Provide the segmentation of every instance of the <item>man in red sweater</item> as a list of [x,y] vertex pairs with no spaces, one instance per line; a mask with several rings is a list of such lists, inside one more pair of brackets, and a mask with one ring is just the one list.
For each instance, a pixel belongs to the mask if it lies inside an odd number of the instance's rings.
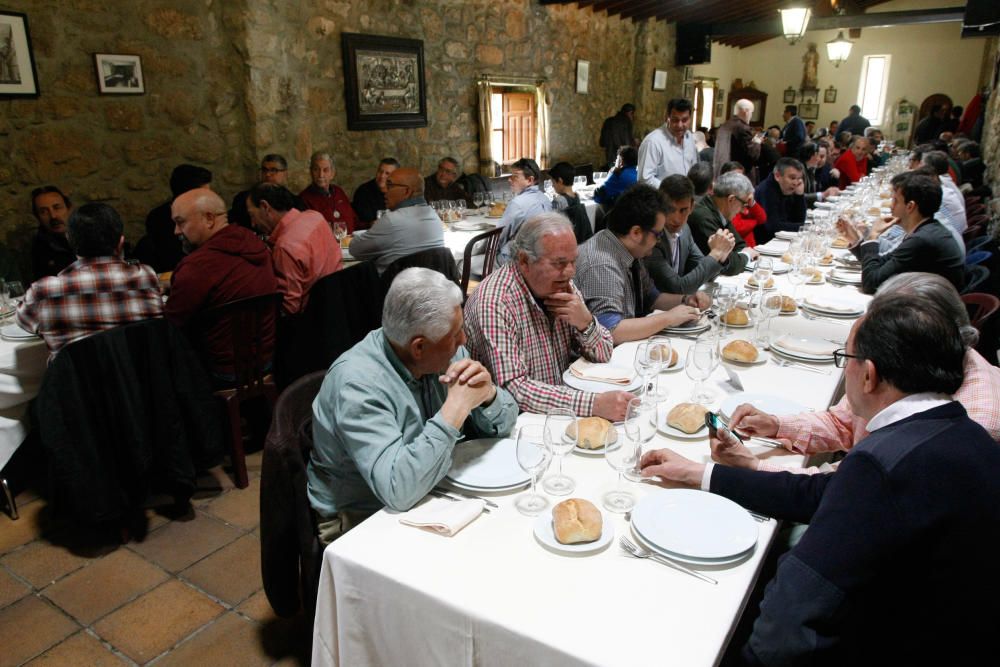
[[316,152],[310,158],[310,174],[313,182],[299,193],[299,197],[303,200],[310,209],[317,211],[332,225],[337,222],[342,222],[346,224],[347,234],[353,234],[357,226],[358,220],[347,195],[343,189],[333,183],[336,173],[332,156],[328,153],[322,152]]
[[858,181],[867,174],[868,160],[867,153],[868,139],[862,136],[854,136],[851,141],[850,148],[839,157],[834,166],[840,173],[839,189],[843,190],[849,185]]

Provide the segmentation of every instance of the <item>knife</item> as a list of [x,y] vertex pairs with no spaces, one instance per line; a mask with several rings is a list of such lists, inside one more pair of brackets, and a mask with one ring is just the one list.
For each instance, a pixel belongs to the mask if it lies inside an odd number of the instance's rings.
[[435,487],[434,491],[443,494],[448,494],[453,497],[457,497],[459,499],[467,499],[482,500],[488,507],[498,508],[500,506],[488,499],[442,487]]

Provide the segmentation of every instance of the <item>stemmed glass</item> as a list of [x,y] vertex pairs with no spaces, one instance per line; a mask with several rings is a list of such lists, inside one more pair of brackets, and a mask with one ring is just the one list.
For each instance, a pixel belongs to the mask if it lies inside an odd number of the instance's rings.
[[609,428],[604,448],[605,458],[608,463],[618,474],[615,489],[604,494],[602,501],[604,508],[615,513],[625,513],[631,510],[635,505],[635,496],[622,488],[622,481],[623,473],[636,469],[639,462],[639,453],[640,449],[638,432],[629,426],[627,421],[622,433]]
[[477,208],[477,212],[484,206],[485,193],[479,191],[474,193],[473,194],[473,202]]
[[515,506],[521,513],[531,516],[536,515],[549,506],[549,500],[536,492],[536,481],[542,475],[549,464],[552,454],[545,442],[544,425],[524,425],[518,431],[516,443],[516,456],[518,464],[530,476],[531,484],[530,493],[523,494],[515,501]]
[[463,220],[465,216],[466,204],[465,200],[461,199],[454,202],[457,213],[457,220]]
[[634,368],[642,380],[641,393],[649,391],[652,385],[652,378],[659,372],[661,363],[658,356],[654,357],[652,353],[652,345],[648,342],[642,342],[637,348],[634,360]]
[[[762,299],[760,305],[761,319],[764,322],[758,321],[755,338],[755,342],[757,346],[763,348],[769,346],[770,336],[770,327],[771,319],[780,313],[782,302],[781,294],[773,293]],[[762,323],[764,331],[762,333]]]
[[[544,432],[544,439],[553,456],[557,461],[557,474],[545,478],[542,485],[544,490],[553,495],[567,495],[575,489],[575,483],[573,479],[563,474],[563,460],[573,449],[577,444],[579,437],[578,428],[570,429],[571,425],[577,424],[577,417],[573,411],[560,408],[554,408],[549,410],[545,419]],[[570,431],[576,431],[575,437],[570,435]]]
[[345,222],[335,221],[332,225],[333,234],[340,244],[347,235],[347,226]]
[[761,256],[757,260],[753,273],[753,277],[757,284],[758,293],[759,297],[758,301],[762,300],[765,285],[772,275],[773,269],[773,263],[770,258]]
[[704,386],[704,381],[708,379],[719,363],[719,354],[717,345],[708,340],[699,339],[689,348],[685,368],[688,377],[696,382],[691,395],[691,401],[697,403],[707,403],[712,401],[714,394]]
[[672,341],[666,336],[657,335],[650,338],[648,342],[647,354],[652,365],[655,365],[656,374],[652,392],[659,400],[663,400],[661,396],[661,390],[664,395],[668,393],[666,389],[660,390],[660,373],[665,369],[669,368],[673,353]]
[[665,396],[663,402],[656,396],[645,395],[641,397],[630,400],[627,407],[625,421],[625,429],[635,443],[637,451],[636,467],[624,471],[625,476],[629,479],[635,481],[641,480],[641,475],[638,466],[638,458],[642,451],[642,445],[651,441],[657,432],[658,406],[665,401]]
[[798,297],[799,287],[807,281],[811,276],[805,272],[806,264],[800,256],[796,256],[787,277],[789,281],[793,286],[793,299],[798,306],[799,302]]
[[20,281],[10,281],[6,283],[5,290],[6,295],[10,302],[16,307],[20,306],[25,294],[25,291],[23,285]]
[[713,302],[717,309],[722,326],[722,337],[724,338],[727,334],[727,325],[725,317],[728,312],[733,308],[736,300],[736,287],[729,285],[720,285],[715,295]]

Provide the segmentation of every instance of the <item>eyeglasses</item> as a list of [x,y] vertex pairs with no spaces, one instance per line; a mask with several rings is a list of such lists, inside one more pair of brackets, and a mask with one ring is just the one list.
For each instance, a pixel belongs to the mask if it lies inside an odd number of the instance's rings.
[[287,171],[287,169],[275,168],[267,168],[261,167],[261,173],[269,175],[285,172]]
[[744,200],[743,200],[738,197],[734,195],[733,196],[735,200],[736,198],[736,201],[740,202],[743,208],[749,208],[751,205],[752,199]]
[[850,358],[861,360],[863,357],[846,353],[846,348],[841,348],[833,352],[834,363],[837,368],[842,368],[846,367],[847,361]]
[[653,235],[657,240],[661,240],[666,237],[667,233],[668,233],[666,227],[658,231],[650,229],[651,230],[646,230],[649,234]]

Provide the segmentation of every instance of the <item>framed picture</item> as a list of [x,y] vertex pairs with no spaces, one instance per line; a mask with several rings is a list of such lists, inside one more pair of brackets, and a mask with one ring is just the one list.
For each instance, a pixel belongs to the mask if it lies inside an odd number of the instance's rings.
[[685,66],[683,71],[684,81],[690,81],[694,79],[694,72],[692,66]]
[[804,120],[814,120],[818,119],[819,111],[819,105],[816,103],[811,102],[798,105],[798,116]]
[[99,90],[100,94],[144,94],[145,89],[140,56],[123,54],[106,54],[96,53],[94,57]]
[[718,102],[715,107],[715,118],[722,118],[725,113],[725,107],[723,102]]
[[578,60],[576,70],[576,92],[580,94],[587,94],[589,86],[589,61],[582,60]]
[[783,97],[783,102],[787,104],[794,104],[796,99],[796,91],[791,87],[784,90]]
[[666,90],[667,82],[667,71],[665,70],[655,69],[654,73],[652,89],[658,91]]
[[37,97],[39,93],[36,70],[31,45],[26,13],[0,12],[0,97],[12,96]]
[[342,51],[345,70],[344,82],[348,130],[363,130],[420,127],[428,126],[425,83],[423,42],[419,40],[342,32]]
[[837,98],[837,90],[831,86],[824,91],[824,103],[835,103]]

